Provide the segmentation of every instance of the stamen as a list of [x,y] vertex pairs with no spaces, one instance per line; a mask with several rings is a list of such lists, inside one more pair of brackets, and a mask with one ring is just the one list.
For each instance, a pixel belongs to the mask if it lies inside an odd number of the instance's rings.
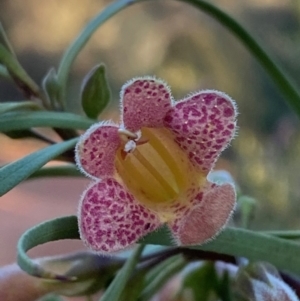
[[126,142],[130,139],[134,140],[137,139],[138,139],[138,135],[135,133],[133,133],[125,129],[118,129],[118,133],[121,139],[125,142]]

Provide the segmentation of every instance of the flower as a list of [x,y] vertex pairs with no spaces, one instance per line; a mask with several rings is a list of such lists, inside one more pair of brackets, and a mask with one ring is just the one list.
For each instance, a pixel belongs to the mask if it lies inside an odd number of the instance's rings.
[[206,90],[195,93],[180,101],[174,102],[169,88],[164,81],[150,77],[144,77],[131,80],[123,86],[120,96],[122,113],[120,125],[109,122],[101,122],[94,125],[82,135],[76,147],[76,161],[81,171],[95,180],[82,195],[79,208],[79,227],[81,238],[88,247],[100,253],[107,253],[121,250],[138,241],[141,237],[167,223],[177,244],[182,245],[202,243],[214,237],[226,224],[235,206],[236,195],[233,185],[229,183],[218,185],[207,180],[207,176],[219,155],[235,135],[237,110],[234,101],[224,93],[212,90]]

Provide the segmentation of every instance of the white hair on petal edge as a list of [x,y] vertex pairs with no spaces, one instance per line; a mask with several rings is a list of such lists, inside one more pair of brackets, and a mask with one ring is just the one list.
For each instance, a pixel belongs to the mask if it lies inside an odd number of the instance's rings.
[[172,95],[171,89],[169,85],[162,79],[155,76],[142,76],[140,77],[135,77],[127,81],[122,87],[120,93],[120,101],[121,123],[121,127],[124,127],[123,116],[123,100],[125,89],[131,85],[135,82],[139,80],[153,80],[158,83],[164,85],[167,90],[168,94],[169,93],[172,107],[175,103],[175,101]]
[[224,98],[225,98],[230,101],[230,102],[233,106],[235,113],[236,118],[239,113],[238,112],[238,111],[236,103],[237,102],[233,99],[227,94],[223,92],[217,90],[211,89],[204,89],[206,90],[201,90],[194,92],[188,94],[187,96],[180,100],[176,102],[176,104],[187,100],[192,97],[196,95],[208,93],[212,93],[216,94],[221,97]]
[[119,128],[119,125],[114,122],[110,120],[106,120],[108,121],[104,121],[98,122],[94,124],[84,133],[80,136],[78,141],[75,147],[75,161],[76,165],[80,172],[81,172],[86,176],[94,180],[98,180],[99,178],[92,175],[85,171],[81,164],[80,159],[79,148],[86,139],[95,131],[99,128],[103,127],[104,126],[113,126],[117,128]]
[[92,251],[94,253],[101,256],[105,256],[112,257],[119,253],[129,249],[133,247],[133,245],[129,245],[128,247],[120,249],[119,251],[102,251],[93,249],[93,247],[89,244],[87,240],[83,234],[80,227],[81,223],[81,210],[85,195],[89,189],[90,190],[94,185],[96,185],[102,181],[101,179],[96,179],[98,180],[90,183],[89,183],[84,191],[81,195],[77,212],[78,225],[80,225],[78,227],[80,238],[86,247]]

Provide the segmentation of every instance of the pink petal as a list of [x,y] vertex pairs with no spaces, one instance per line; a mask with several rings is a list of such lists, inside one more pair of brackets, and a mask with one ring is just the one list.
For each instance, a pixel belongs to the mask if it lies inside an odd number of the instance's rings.
[[93,126],[88,130],[81,136],[79,142],[77,143],[75,151],[76,155],[76,162],[82,172],[91,177],[102,178],[112,176],[115,170],[115,164],[114,164],[116,153],[121,144],[119,135],[118,134],[118,127],[115,125],[106,125],[99,123]]
[[137,240],[160,226],[160,223],[157,216],[151,211],[138,203],[134,197],[120,184],[114,178],[108,178],[93,185],[83,194],[79,209],[79,227],[81,238],[89,248],[100,253],[105,253],[119,251],[136,242]]
[[204,172],[208,172],[213,166],[217,158],[234,136],[236,127],[236,117],[237,113],[235,103],[228,96],[221,92],[208,90],[200,92],[177,103],[167,114],[165,118],[165,126],[171,129],[175,134],[175,140],[188,154],[190,160]]
[[171,93],[169,87],[161,80],[149,77],[137,78],[124,85],[121,92],[121,98],[123,109],[123,119],[124,127],[128,130],[135,132],[139,130],[143,127],[163,127],[163,119],[167,112],[171,107]]
[[231,215],[235,206],[236,195],[234,188],[231,184],[226,184],[219,186],[210,182],[208,188],[203,192],[199,191],[199,192],[195,199],[196,203],[195,207],[185,216],[175,222],[171,227],[174,235],[180,244],[186,245],[201,244],[215,237],[222,229],[225,226]]

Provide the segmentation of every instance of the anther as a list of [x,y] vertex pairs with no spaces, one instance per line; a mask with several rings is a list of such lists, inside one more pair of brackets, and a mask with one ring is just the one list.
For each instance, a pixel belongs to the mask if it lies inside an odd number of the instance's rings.
[[129,131],[125,129],[118,129],[118,133],[121,139],[125,142],[127,142],[129,140],[133,140],[138,139],[138,135]]

